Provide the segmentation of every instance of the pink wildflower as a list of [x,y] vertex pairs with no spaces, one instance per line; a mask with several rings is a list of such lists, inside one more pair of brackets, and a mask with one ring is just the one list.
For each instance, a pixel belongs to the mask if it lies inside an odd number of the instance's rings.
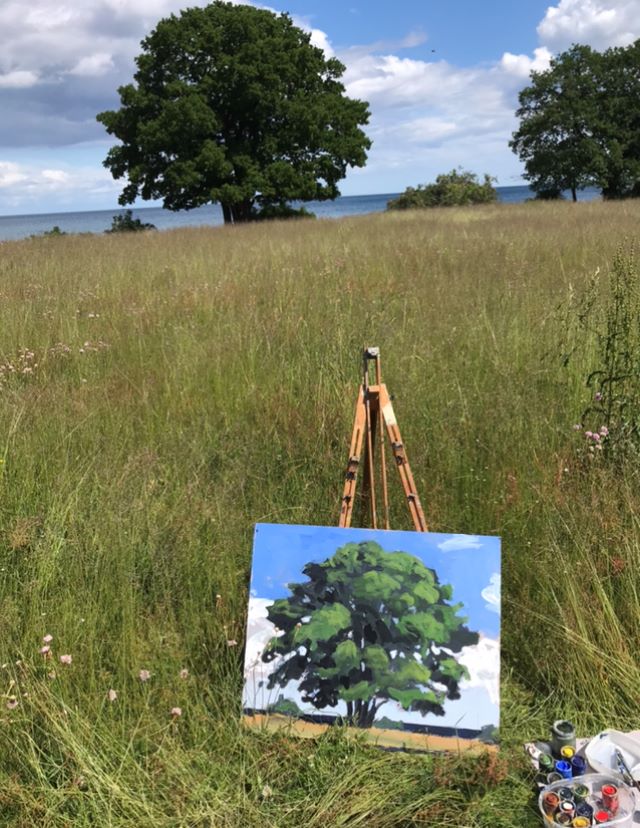
[[151,672],[145,669],[141,669],[138,674],[139,678],[142,682],[146,682],[147,681],[151,678]]
[[601,392],[596,392],[594,396],[595,401],[601,401],[603,398],[603,396]]
[[593,436],[593,432],[589,431],[585,431],[585,436],[588,438],[592,438]]
[[19,703],[17,699],[15,697],[11,697],[6,703],[6,706],[8,710],[13,710],[17,707]]
[[179,675],[180,679],[184,680],[188,678],[189,674],[189,670],[186,668],[184,668],[180,670]]
[[49,644],[53,641],[53,636],[50,634],[46,634],[43,638],[42,640],[45,645]]
[[607,427],[606,426],[602,426],[600,429],[600,435],[604,437],[608,436],[609,435],[609,431]]
[[62,656],[61,654],[59,659],[62,664],[69,665],[72,663],[72,658],[71,654],[63,654]]
[[117,691],[114,689],[110,689],[108,692],[107,697],[109,701],[109,702],[113,703],[117,698]]
[[573,430],[576,431],[578,431],[582,429],[582,428],[581,424],[574,424],[573,426]]
[[180,707],[173,707],[170,712],[171,717],[174,719],[181,717],[182,713],[182,711]]
[[592,438],[596,443],[600,441],[601,439],[601,435],[597,433],[593,433],[591,436]]
[[40,648],[40,653],[45,659],[50,657],[50,646],[48,645],[44,645],[44,646]]
[[234,639],[228,639],[227,642],[226,641],[228,647],[233,647],[237,646],[237,641]]

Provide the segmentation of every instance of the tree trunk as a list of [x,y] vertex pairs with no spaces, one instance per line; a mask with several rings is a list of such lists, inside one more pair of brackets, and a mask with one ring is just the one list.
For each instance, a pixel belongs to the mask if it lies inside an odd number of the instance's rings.
[[573,202],[577,202],[577,192],[575,186],[573,187],[571,187],[572,199]]
[[225,224],[234,224],[246,222],[251,220],[252,216],[253,200],[246,200],[241,202],[227,203],[221,203],[224,222]]

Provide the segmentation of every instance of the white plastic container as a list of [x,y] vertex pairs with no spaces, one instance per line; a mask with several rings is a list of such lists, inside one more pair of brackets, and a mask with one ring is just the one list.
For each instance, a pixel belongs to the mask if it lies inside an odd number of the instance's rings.
[[556,822],[553,814],[546,814],[543,805],[546,793],[553,792],[557,794],[558,790],[564,787],[573,788],[579,785],[585,785],[589,790],[589,795],[585,801],[593,808],[594,813],[602,809],[601,792],[602,786],[607,783],[615,785],[618,789],[618,795],[619,805],[617,813],[607,823],[601,823],[602,828],[633,828],[634,822],[634,814],[636,806],[634,790],[628,787],[619,775],[612,773],[604,774],[592,773],[569,779],[565,779],[547,786],[540,792],[538,804],[545,826],[556,828],[564,828],[561,824]]

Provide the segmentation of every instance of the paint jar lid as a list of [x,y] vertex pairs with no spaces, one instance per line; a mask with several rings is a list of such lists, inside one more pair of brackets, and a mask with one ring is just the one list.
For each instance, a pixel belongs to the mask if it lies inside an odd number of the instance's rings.
[[567,759],[569,760],[573,758],[575,754],[575,749],[571,746],[566,745],[562,747],[560,753],[563,759]]

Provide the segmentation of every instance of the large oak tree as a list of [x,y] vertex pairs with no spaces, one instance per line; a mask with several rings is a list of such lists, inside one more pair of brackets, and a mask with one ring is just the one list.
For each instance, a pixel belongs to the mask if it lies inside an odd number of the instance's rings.
[[364,166],[370,142],[361,128],[369,119],[368,104],[347,97],[340,79],[346,68],[335,58],[326,59],[323,51],[310,43],[310,35],[294,25],[288,15],[218,0],[203,8],[191,8],[162,20],[143,42],[133,83],[120,88],[121,109],[99,113],[98,119],[119,141],[104,161],[116,179],[127,178],[119,203],[130,204],[138,197],[162,200],[166,209],[188,209],[219,201],[226,222],[247,221],[264,208],[282,207],[290,200],[332,199],[339,195],[338,184],[350,166]]

